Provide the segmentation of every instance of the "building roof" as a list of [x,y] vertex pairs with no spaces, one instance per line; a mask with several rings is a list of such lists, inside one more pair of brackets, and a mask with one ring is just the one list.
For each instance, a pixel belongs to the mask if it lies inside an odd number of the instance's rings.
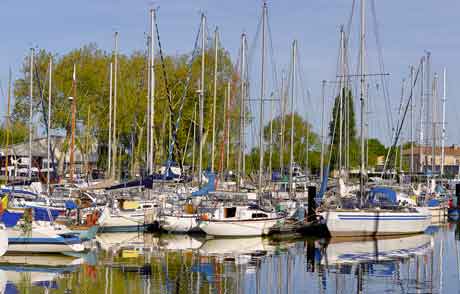
[[[454,145],[450,145],[452,146],[447,146],[444,148],[445,156],[459,156],[460,158],[460,146]],[[431,155],[432,153],[432,147],[430,146],[420,146],[416,145],[418,146],[414,146],[414,155],[421,155],[419,154]],[[434,152],[435,150],[435,155],[439,156],[442,152],[442,148],[440,146],[436,146]],[[411,150],[412,149],[408,148],[403,150],[403,155],[407,155],[407,156],[411,155]]]
[[[32,141],[32,147],[31,152],[33,157],[38,157],[47,158],[47,138],[45,137],[43,138],[37,138]],[[8,153],[14,155],[18,157],[29,157],[29,141],[18,143],[19,144],[10,145],[9,148]],[[51,138],[53,150],[57,158],[61,158],[62,156],[61,152],[62,148],[65,143],[65,136],[52,136]],[[89,162],[96,162],[98,157],[97,152],[97,144],[93,144],[88,158]],[[78,148],[75,148],[75,152],[74,154],[75,162],[83,162],[84,160],[83,155]],[[4,156],[6,153],[6,147],[2,147],[0,150],[0,156]],[[70,157],[69,152],[65,152],[65,161],[68,162]]]

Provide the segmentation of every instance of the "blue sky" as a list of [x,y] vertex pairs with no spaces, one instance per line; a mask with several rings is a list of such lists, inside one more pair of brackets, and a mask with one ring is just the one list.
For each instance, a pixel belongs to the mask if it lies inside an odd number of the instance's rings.
[[[148,27],[148,9],[153,5],[160,7],[158,13],[162,43],[167,54],[188,53],[192,48],[201,10],[207,14],[209,28],[219,25],[223,44],[236,59],[239,46],[239,37],[242,31],[247,31],[249,41],[253,39],[259,18],[262,1],[235,0],[231,1],[201,0],[190,1],[162,0],[155,1],[133,0],[85,0],[73,1],[51,0],[42,1],[4,0],[0,4],[0,23],[2,35],[0,50],[0,80],[4,90],[6,87],[8,69],[10,65],[16,78],[21,62],[31,46],[37,46],[54,52],[63,53],[91,42],[97,42],[101,48],[111,50],[114,30],[120,31],[120,50],[125,53],[144,48],[144,35]],[[459,54],[460,42],[460,28],[458,21],[459,1],[447,0],[442,2],[429,0],[389,0],[381,1],[375,0],[386,71],[392,74],[389,78],[392,109],[396,111],[400,96],[401,80],[408,72],[408,66],[417,62],[426,49],[431,51],[433,58],[433,70],[439,72],[446,66],[448,74],[448,107],[447,115],[449,143],[459,143],[460,132],[456,131],[456,120],[460,105],[456,100],[460,87],[455,80],[460,70]],[[293,39],[299,40],[299,52],[302,62],[302,71],[312,96],[311,100],[298,105],[300,110],[308,114],[314,122],[319,120],[320,80],[332,80],[336,74],[338,35],[339,25],[348,21],[352,0],[327,0],[305,1],[297,0],[269,1],[269,16],[276,62],[279,68],[287,68],[290,54],[290,45]],[[371,135],[383,137],[388,134],[382,121],[384,116],[382,101],[371,101]],[[369,37],[369,71],[372,73],[376,58],[374,37]],[[4,115],[6,101],[3,95],[0,99],[0,115]],[[356,38],[354,38],[351,50],[355,48]],[[356,50],[352,55],[352,60],[356,60]]]

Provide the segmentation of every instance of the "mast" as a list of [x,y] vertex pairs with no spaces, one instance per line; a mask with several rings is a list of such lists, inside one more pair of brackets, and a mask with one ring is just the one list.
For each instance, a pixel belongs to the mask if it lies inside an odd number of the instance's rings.
[[70,182],[73,183],[74,179],[74,159],[75,139],[76,117],[76,65],[74,64],[73,70],[72,89],[73,97],[69,97],[69,100],[71,100],[71,138],[70,151],[69,170]]
[[[414,172],[414,117],[413,113],[414,109],[414,100],[413,98],[411,99],[410,110],[410,142],[411,140],[410,149],[411,156],[410,159],[410,170],[411,178],[412,180],[412,175]],[[411,64],[410,69],[410,97],[412,97],[413,97],[413,93],[414,73],[414,68]]]
[[150,75],[150,51],[151,35],[150,35],[148,36],[147,37],[147,103],[146,107],[147,111],[146,116],[147,127],[146,138],[146,166],[147,174],[151,174],[150,165],[150,139],[151,135],[150,120],[151,103],[150,101],[151,97],[150,90],[151,92],[150,85],[151,78]]
[[322,84],[322,104],[321,125],[321,147],[320,168],[320,181],[322,181],[324,174],[324,160],[325,140],[325,121],[324,123],[325,117],[325,90],[326,82],[324,79],[321,84]]
[[107,174],[110,178],[111,174],[112,162],[112,117],[113,113],[112,106],[112,94],[113,96],[112,89],[112,84],[113,64],[114,63],[110,62],[109,71],[110,69],[109,78],[109,125],[108,154]]
[[215,122],[216,118],[216,106],[217,92],[217,88],[218,60],[218,29],[217,26],[214,32],[214,47],[215,51],[214,62],[214,76],[213,97],[213,112],[212,129],[213,127],[212,136],[212,140],[211,161],[211,170],[212,174],[214,172],[215,152],[215,140],[216,126]]
[[273,97],[271,97],[270,102],[270,108],[269,119],[270,123],[269,128],[270,133],[269,136],[269,169],[268,167],[269,179],[273,178],[272,177],[272,165],[273,145],[273,115],[274,109],[273,111],[274,106],[273,101]]
[[436,110],[437,90],[438,76],[436,72],[434,75],[432,90],[432,120],[432,176],[434,177],[435,170],[436,164],[436,122],[437,119]]
[[267,6],[266,2],[263,3],[262,26],[262,43],[261,66],[261,77],[260,100],[259,123],[260,132],[259,137],[259,167],[258,188],[259,192],[262,192],[263,166],[263,157],[264,153],[263,138],[263,114],[264,106],[263,108],[265,89],[265,44],[266,24]]
[[361,10],[360,43],[360,102],[361,106],[360,115],[361,116],[360,127],[361,143],[360,141],[361,151],[360,178],[360,201],[362,205],[363,203],[365,192],[365,160],[364,127],[364,123],[365,99],[365,94],[364,96],[365,88],[365,0],[361,0]]
[[345,76],[344,67],[344,35],[343,24],[340,29],[340,68],[339,89],[340,89],[339,108],[339,162],[338,166],[339,172],[339,176],[341,176],[342,172],[342,153],[343,149],[342,145],[343,121],[343,115],[344,93],[344,74]]
[[241,79],[240,86],[240,96],[241,94],[240,101],[240,134],[239,132],[240,137],[239,139],[240,143],[238,155],[238,178],[237,182],[238,192],[240,189],[241,182],[245,172],[244,161],[244,156],[245,140],[244,136],[245,124],[245,86],[246,78],[245,74],[246,68],[245,69],[246,63],[246,35],[244,32],[241,36],[241,62],[240,71],[241,69],[240,78]]
[[293,178],[293,170],[294,148],[294,107],[295,91],[296,74],[297,42],[298,41],[294,40],[292,46],[292,79],[291,100],[291,121],[290,144],[290,155],[289,178],[289,192],[291,196],[292,194]]
[[196,123],[197,109],[197,105],[196,102],[194,106],[193,123],[193,135],[192,154],[192,180],[193,180],[195,173],[195,161],[196,137]]
[[226,167],[227,173],[229,169],[230,149],[230,115],[229,117],[230,109],[231,89],[230,79],[227,84],[227,105],[226,110],[227,110],[225,114],[226,120]]
[[[426,117],[425,128],[426,126],[425,135],[426,146],[428,149],[429,143],[429,132],[430,122],[429,124],[430,118],[430,111],[429,106],[431,95],[430,88],[430,84],[432,83],[431,79],[431,75],[430,71],[431,67],[431,53],[427,52],[426,60],[425,75],[426,73],[425,79],[426,77],[426,89],[425,93],[426,97],[425,96],[426,102]],[[425,156],[425,163],[428,168],[429,163],[428,160],[428,153],[426,153]]]
[[419,153],[419,162],[420,166],[419,171],[423,173],[424,163],[424,150],[423,146],[424,138],[423,124],[424,102],[424,68],[425,58],[424,55],[421,59],[420,66],[421,79],[420,80],[420,122]]
[[47,126],[48,130],[47,135],[47,192],[49,196],[51,194],[50,183],[50,174],[51,162],[50,164],[51,158],[50,159],[51,149],[51,134],[50,136],[51,128],[51,116],[52,94],[52,70],[53,66],[52,61],[52,57],[50,56],[49,66],[49,70],[48,99],[48,117]]
[[149,110],[149,115],[150,113],[149,120],[150,133],[149,140],[150,138],[149,147],[149,170],[152,174],[154,170],[154,135],[153,137],[154,131],[154,118],[155,110],[154,112],[155,98],[155,80],[154,61],[155,55],[154,48],[155,40],[154,36],[155,28],[154,30],[156,13],[155,9],[151,9],[150,12],[151,29],[150,36],[151,41],[150,42],[150,64],[149,62],[150,68],[149,70],[150,74],[150,92],[149,103],[150,101]]
[[32,177],[32,149],[33,127],[33,120],[32,122],[33,116],[33,86],[34,64],[34,48],[31,48],[30,55],[30,71],[29,92],[30,90],[29,99],[30,99],[29,104],[29,148],[28,153],[29,157],[28,176],[30,180]]
[[111,173],[112,171],[112,178],[115,178],[116,174],[117,158],[117,129],[116,131],[117,123],[117,87],[118,65],[118,32],[115,32],[114,39],[115,44],[114,53],[114,74],[113,97],[113,137],[112,168]]
[[11,95],[11,83],[12,77],[11,68],[10,66],[9,71],[8,88],[7,107],[6,128],[6,140],[5,169],[6,181],[8,184],[9,176],[9,138],[11,125],[10,124],[10,115]]
[[446,94],[446,68],[444,68],[443,71],[443,88],[442,109],[442,126],[441,147],[441,177],[445,176],[444,175],[445,155],[445,139],[446,135],[445,120],[446,112],[445,114]]
[[204,81],[205,77],[204,73],[205,69],[205,60],[206,32],[205,34],[206,26],[206,18],[203,13],[201,17],[202,19],[202,26],[201,30],[202,34],[202,42],[201,75],[199,97],[199,139],[200,137],[199,144],[199,160],[198,164],[199,172],[198,170],[199,182],[200,187],[202,183],[202,172],[203,166],[202,168],[203,152],[203,137],[204,115]]
[[281,104],[281,114],[280,139],[280,174],[282,179],[284,175],[284,144],[285,136],[284,138],[285,126],[285,115],[286,109],[285,100],[285,72],[283,71],[282,73],[280,102]]

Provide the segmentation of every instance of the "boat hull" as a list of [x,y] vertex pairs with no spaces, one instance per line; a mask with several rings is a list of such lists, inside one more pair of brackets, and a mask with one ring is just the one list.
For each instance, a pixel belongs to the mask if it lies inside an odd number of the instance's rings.
[[13,252],[44,253],[80,252],[85,250],[84,244],[78,236],[71,234],[66,234],[66,232],[57,230],[50,226],[36,226],[29,233],[25,233],[18,227],[6,229],[8,236],[8,253]]
[[184,233],[199,232],[201,231],[198,225],[197,219],[199,216],[195,214],[188,215],[161,215],[160,228],[169,232]]
[[102,224],[100,225],[99,232],[105,233],[112,232],[110,233],[121,232],[143,232],[153,230],[157,227],[157,222],[145,223],[145,216],[142,214],[137,214],[135,215],[112,215],[106,218]]
[[427,227],[431,224],[431,215],[429,211],[413,212],[370,211],[335,210],[331,210],[322,213],[321,215],[324,219],[331,236],[335,237],[346,236],[370,236],[401,235],[419,233],[424,232]]
[[242,220],[210,220],[200,221],[199,227],[208,235],[228,237],[255,236],[269,235],[270,229],[280,221],[284,218],[272,218],[270,219]]
[[8,234],[6,229],[2,226],[0,228],[0,256],[2,256],[7,252],[8,248]]

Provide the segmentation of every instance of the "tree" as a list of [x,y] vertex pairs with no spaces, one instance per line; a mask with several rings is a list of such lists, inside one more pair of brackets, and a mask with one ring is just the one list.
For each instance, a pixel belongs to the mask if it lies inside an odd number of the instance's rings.
[[[332,118],[329,124],[329,137],[331,138],[332,146],[331,162],[330,163],[331,167],[337,167],[339,156],[340,134],[339,135],[340,127],[340,117],[342,121],[342,161],[345,157],[345,152],[343,152],[347,142],[349,142],[349,146],[347,146],[350,157],[350,166],[357,166],[359,163],[359,145],[356,137],[355,118],[353,98],[351,89],[345,88],[341,88],[342,95],[339,95],[335,98],[332,114]],[[342,108],[340,104],[341,96],[342,96]],[[342,115],[340,115],[340,110],[342,110]]]
[[[98,142],[100,153],[98,165],[103,169],[107,166],[106,160],[109,124],[109,63],[114,60],[112,54],[99,48],[93,43],[71,51],[63,55],[54,54],[45,50],[37,50],[35,57],[34,88],[33,106],[34,120],[39,122],[38,130],[43,132],[47,127],[48,100],[48,61],[53,58],[52,117],[52,128],[66,135],[67,139],[63,152],[67,151],[71,127],[70,120],[70,103],[68,98],[71,94],[73,65],[76,64],[77,88],[76,100],[77,106],[77,127],[76,147],[85,149],[86,130]],[[158,56],[154,67],[156,80],[155,91],[154,138],[155,144],[155,162],[160,165],[166,160],[172,131],[178,118],[179,122],[174,155],[174,160],[179,161],[185,156],[185,164],[191,164],[191,145],[194,138],[189,138],[188,149],[184,150],[190,126],[196,123],[193,119],[195,104],[198,100],[197,92],[201,68],[201,57],[194,58],[190,68],[189,64],[190,54],[177,56],[164,56],[164,64]],[[120,54],[118,58],[117,115],[117,134],[120,165],[134,172],[134,166],[145,166],[147,111],[147,57],[144,52],[136,51],[128,55]],[[236,84],[238,79],[228,52],[221,48],[219,52],[219,72],[217,88],[217,143],[221,142],[223,122],[223,103],[226,91],[227,81],[231,81],[232,97],[238,95]],[[27,126],[29,119],[29,59],[26,55],[21,70],[23,76],[15,81],[14,93],[16,97],[12,116],[15,121]],[[210,48],[206,52],[206,57],[204,109],[205,123],[203,127],[204,138],[209,138],[212,131],[212,119],[214,51]],[[205,140],[203,166],[210,166],[210,140]],[[231,116],[238,112],[238,106],[233,98],[229,112]],[[185,81],[190,70],[191,80],[187,90]],[[184,106],[179,119],[179,109],[183,100]],[[90,121],[91,128],[86,129],[86,122]],[[236,133],[235,128],[231,128],[233,137]]]
[[[308,165],[311,170],[315,170],[319,169],[320,143],[318,135],[312,131],[312,125],[302,118],[299,114],[295,113],[294,116],[294,157],[293,161],[303,167],[305,167],[307,158],[307,144],[308,146]],[[287,113],[284,117],[285,125],[283,134],[281,134],[281,125],[283,120],[281,115],[276,117],[272,121],[273,134],[272,137],[272,168],[280,170],[280,153],[283,149],[283,164],[284,168],[289,167],[290,157],[290,148],[291,126],[292,115]],[[263,133],[264,135],[264,141],[267,146],[264,151],[264,157],[265,167],[268,167],[269,157],[270,129],[270,120],[264,127]],[[281,136],[284,136],[284,146],[281,146],[282,139]]]

